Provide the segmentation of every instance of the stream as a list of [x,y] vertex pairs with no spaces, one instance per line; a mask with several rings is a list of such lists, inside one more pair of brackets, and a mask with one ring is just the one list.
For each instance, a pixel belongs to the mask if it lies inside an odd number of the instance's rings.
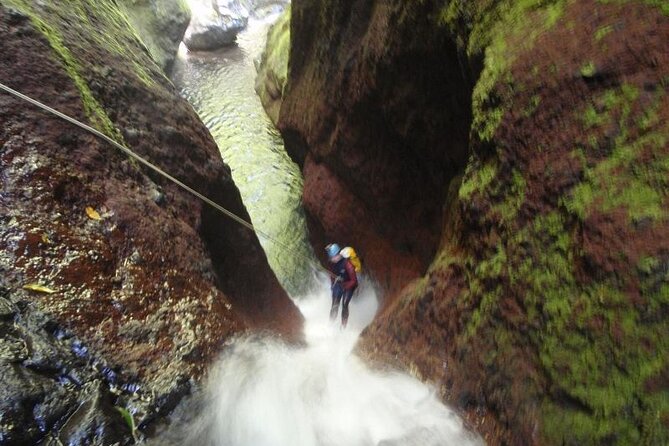
[[285,155],[281,138],[267,117],[253,89],[255,74],[253,60],[260,56],[273,15],[259,19],[251,19],[247,30],[238,36],[238,46],[206,54],[189,54],[182,50],[175,66],[173,81],[183,96],[190,101],[218,143],[223,159],[229,165],[254,224],[261,230],[304,254],[301,258],[286,255],[269,241],[260,239],[273,269],[304,315],[306,346],[291,346],[271,336],[255,335],[240,337],[228,342],[218,362],[212,366],[206,387],[174,414],[175,426],[160,439],[160,444],[180,444],[196,446],[411,446],[480,445],[482,441],[464,428],[462,420],[451,410],[440,402],[433,389],[408,374],[390,370],[383,371],[370,369],[354,352],[356,340],[366,325],[372,321],[378,306],[376,291],[371,284],[363,282],[351,303],[348,327],[343,331],[338,322],[329,322],[329,279],[310,268],[313,255],[308,240],[304,214],[300,203],[302,184],[299,168]]
[[284,149],[282,138],[267,115],[254,89],[256,73],[253,60],[259,59],[263,51],[269,26],[279,16],[275,13],[259,19],[251,19],[246,30],[237,36],[237,45],[206,53],[188,53],[182,44],[173,71],[172,80],[182,96],[190,102],[215,139],[224,160],[231,168],[232,175],[255,227],[288,247],[289,252],[259,234],[259,239],[266,253],[271,267],[286,290],[293,295],[305,292],[305,277],[310,276],[310,263],[315,261],[309,244],[304,213],[301,204],[302,178],[299,168],[289,157]]

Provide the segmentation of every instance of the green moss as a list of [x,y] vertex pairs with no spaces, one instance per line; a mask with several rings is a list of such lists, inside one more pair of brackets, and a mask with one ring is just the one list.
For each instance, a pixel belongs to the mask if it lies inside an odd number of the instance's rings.
[[586,129],[592,128],[593,127],[600,126],[606,121],[605,117],[598,113],[592,105],[589,105],[585,110],[583,116],[583,122]]
[[[133,73],[148,87],[155,85],[154,76],[163,76],[159,70],[151,69],[152,61],[145,54],[137,51],[143,46],[139,37],[130,23],[127,16],[114,2],[106,1],[97,2],[90,0],[71,0],[67,2],[67,6],[61,6],[56,2],[48,2],[35,4],[27,0],[8,0],[8,4],[22,11],[31,17],[34,23],[40,22],[44,26],[40,27],[43,32],[45,25],[49,30],[49,36],[57,35],[61,46],[67,50],[73,60],[78,60],[73,55],[78,55],[83,58],[87,56],[87,47],[93,44],[108,51],[112,55],[129,62],[134,69]],[[65,37],[66,33],[74,33],[76,40],[72,39],[65,45]],[[85,60],[81,60],[79,65],[83,64]],[[60,50],[56,51],[61,55]]]
[[[640,348],[643,339],[649,340],[657,351],[663,351],[669,345],[662,334],[667,323],[645,324],[640,322],[637,310],[614,283],[594,283],[585,287],[579,285],[574,275],[574,247],[567,230],[567,220],[556,212],[538,218],[514,240],[522,240],[526,249],[517,250],[520,256],[508,258],[510,264],[523,264],[525,255],[531,252],[532,268],[520,268],[515,280],[525,285],[527,292],[525,302],[546,326],[542,331],[532,334],[538,347],[540,361],[553,382],[552,393],[568,396],[547,400],[543,407],[546,435],[555,443],[599,443],[615,437],[620,445],[636,441],[646,434],[637,421],[650,415],[642,403],[646,394],[643,383],[662,369],[665,358]],[[636,416],[627,415],[631,410]]]
[[596,74],[597,70],[596,65],[591,61],[588,62],[581,66],[580,71],[581,75],[584,77],[592,77]]
[[148,87],[155,86],[154,76],[164,76],[161,71],[149,68],[153,64],[146,58],[142,58],[141,62],[137,60],[137,48],[143,46],[142,40],[130,23],[126,14],[112,2],[92,2],[85,0],[70,0],[70,4],[75,4],[80,18],[92,18],[103,23],[103,28],[107,32],[99,32],[99,24],[90,21],[84,22],[89,25],[90,34],[97,45],[103,48],[125,60],[132,61],[134,72],[138,79]]
[[[650,6],[657,7],[665,15],[669,15],[669,2],[666,0],[643,0],[643,4],[644,3]],[[605,4],[609,3],[613,3],[622,4],[631,2],[633,0],[597,0],[601,3]]]
[[272,121],[276,124],[278,121],[281,103],[287,83],[289,61],[290,57],[290,26],[291,10],[290,5],[272,26],[269,30],[266,47],[263,53],[255,87],[263,105]]
[[[638,221],[649,219],[655,221],[669,217],[664,202],[666,195],[666,171],[663,167],[666,162],[667,154],[663,152],[669,128],[667,124],[662,128],[657,112],[663,92],[657,92],[650,107],[641,108],[636,106],[640,96],[639,90],[632,85],[624,84],[620,88],[608,90],[594,100],[601,111],[597,112],[593,105],[588,105],[583,113],[584,126],[586,130],[597,131],[601,127],[618,129],[611,154],[600,160],[592,167],[584,166],[584,174],[585,180],[573,188],[572,192],[562,200],[562,204],[581,219],[585,219],[592,211],[609,212],[621,207],[626,208],[631,221]],[[594,149],[599,147],[597,134],[591,134],[587,137]],[[650,153],[654,162],[639,162],[640,157]],[[639,110],[636,117],[632,115],[634,109]]]
[[93,126],[107,135],[120,140],[121,136],[102,107],[92,93],[87,83],[81,74],[79,66],[69,49],[65,44],[61,35],[56,28],[49,24],[39,16],[26,0],[7,0],[8,4],[13,7],[29,16],[35,27],[43,34],[62,63],[65,70],[79,90],[85,113],[90,120]]
[[521,173],[516,168],[512,172],[512,177],[509,185],[500,202],[496,203],[493,207],[493,211],[498,213],[501,218],[501,222],[506,223],[510,222],[517,214],[525,200],[526,183]]
[[270,30],[268,34],[268,45],[269,53],[267,63],[272,69],[276,76],[277,83],[281,90],[283,97],[283,91],[285,87],[287,79],[290,50],[290,25],[291,9],[289,5]]
[[530,99],[529,104],[523,111],[523,115],[526,117],[530,117],[538,108],[541,102],[541,97],[538,95],[533,95]]
[[[654,352],[666,350],[669,345],[663,333],[669,328],[665,320],[642,321],[641,314],[645,309],[634,305],[623,292],[617,277],[603,278],[583,285],[574,274],[579,252],[572,236],[570,212],[556,211],[537,216],[528,224],[520,228],[502,226],[502,240],[483,257],[464,265],[474,270],[468,277],[469,289],[462,298],[475,306],[459,342],[469,342],[475,335],[495,338],[497,348],[485,355],[484,363],[493,367],[514,349],[514,345],[527,343],[518,336],[528,336],[537,351],[540,366],[550,380],[549,397],[544,399],[541,407],[544,436],[549,444],[634,444],[647,441],[665,445],[669,438],[660,420],[669,415],[669,400],[647,390],[646,383],[666,368],[667,358]],[[508,299],[511,289],[521,293],[528,326],[541,327],[524,335],[499,325],[499,310],[503,299]],[[643,287],[643,295],[654,303],[649,311],[669,311],[669,279],[659,287],[656,282],[664,280],[653,275],[655,281]],[[642,273],[664,271],[658,260],[647,257],[638,262]],[[520,175],[512,175],[501,187],[521,190],[524,181]],[[593,198],[582,198],[582,209],[587,209]],[[581,149],[573,156],[586,157]],[[593,195],[583,187],[581,195]],[[506,277],[512,288],[504,286]]]
[[644,0],[645,4],[659,8],[661,12],[665,15],[669,16],[669,2],[666,1],[668,0]]
[[468,199],[473,193],[481,191],[491,184],[497,175],[497,165],[493,162],[488,162],[478,169],[474,167],[474,163],[470,162],[466,172],[461,186],[459,190],[459,197],[462,199]]
[[601,41],[606,35],[610,34],[613,30],[614,29],[612,25],[605,25],[597,29],[594,36],[596,41]]
[[[441,23],[449,27],[453,32],[468,36],[460,41],[467,41],[466,50],[470,57],[484,55],[484,68],[474,89],[472,97],[473,111],[473,129],[483,142],[491,139],[503,116],[510,106],[503,98],[492,98],[491,95],[497,84],[503,82],[512,85],[513,81],[510,74],[510,68],[519,53],[532,47],[537,37],[555,24],[563,14],[565,0],[533,0],[501,1],[494,3],[473,1],[453,0],[442,10]],[[470,25],[464,30],[460,29],[463,23]]]
[[660,264],[659,260],[653,257],[642,257],[638,263],[638,267],[639,271],[645,274],[649,274]]

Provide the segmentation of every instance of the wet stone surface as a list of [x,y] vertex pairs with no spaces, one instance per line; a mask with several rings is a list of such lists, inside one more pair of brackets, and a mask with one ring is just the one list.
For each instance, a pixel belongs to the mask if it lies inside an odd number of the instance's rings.
[[[301,316],[278,283],[254,234],[170,183],[151,174],[102,141],[11,96],[0,94],[0,280],[6,290],[0,302],[0,445],[63,444],[125,444],[133,441],[128,412],[138,429],[134,436],[148,435],[201,378],[226,338],[251,326],[272,329],[294,338],[300,333]],[[243,218],[249,219],[237,190],[211,136],[192,109],[151,60],[113,2],[86,0],[44,2],[9,0],[0,4],[0,79],[11,79],[11,87],[101,130]]]
[[116,407],[124,407],[130,399],[138,400],[138,396],[121,390],[118,383],[107,379],[100,365],[89,358],[82,358],[74,352],[81,343],[57,327],[53,321],[35,308],[23,291],[12,292],[0,284],[0,386],[3,396],[0,402],[0,445],[37,444],[42,441],[47,444],[130,444],[132,437],[129,427]]

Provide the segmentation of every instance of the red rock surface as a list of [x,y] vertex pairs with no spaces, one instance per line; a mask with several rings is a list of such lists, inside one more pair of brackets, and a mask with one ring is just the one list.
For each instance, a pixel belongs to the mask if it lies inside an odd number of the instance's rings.
[[[249,328],[270,329],[292,340],[300,338],[302,317],[277,281],[254,234],[159,176],[136,164],[110,145],[76,127],[3,93],[0,97],[0,269],[5,285],[82,340],[92,356],[104,359],[124,380],[139,381],[145,391],[170,392],[181,381],[199,377],[228,338]],[[214,141],[189,104],[183,100],[149,57],[111,2],[75,2],[89,21],[73,19],[70,1],[27,6],[18,1],[20,12],[5,5],[0,8],[0,81],[82,121],[102,128],[103,114],[121,133],[114,135],[144,157],[245,219],[249,218]],[[21,289],[32,282],[58,291],[50,295]],[[101,217],[98,221],[88,216],[85,208],[92,207]]]
[[[415,258],[428,274],[404,287],[363,334],[360,350],[372,360],[395,364],[436,385],[446,401],[466,415],[489,444],[666,444],[669,439],[666,371],[669,288],[669,182],[669,100],[669,10],[663,2],[466,1],[434,2],[293,2],[291,65],[280,123],[294,158],[304,161],[306,204],[329,239],[353,234],[364,255],[384,245],[378,240],[407,241],[410,251],[398,249],[367,266],[382,277],[389,264]],[[439,212],[431,218],[421,219],[420,207]]]
[[291,30],[291,57],[288,82],[278,125],[285,137],[287,150],[304,168],[305,183],[304,194],[305,208],[320,225],[314,225],[314,232],[321,232],[320,243],[333,240],[355,246],[362,257],[367,269],[386,291],[396,292],[410,280],[423,273],[435,252],[441,231],[442,207],[449,178],[465,164],[469,115],[469,92],[460,67],[444,63],[450,57],[457,61],[455,45],[449,41],[447,31],[428,26],[438,7],[430,2],[409,6],[401,2],[379,3],[367,1],[339,2],[323,1],[293,2]]

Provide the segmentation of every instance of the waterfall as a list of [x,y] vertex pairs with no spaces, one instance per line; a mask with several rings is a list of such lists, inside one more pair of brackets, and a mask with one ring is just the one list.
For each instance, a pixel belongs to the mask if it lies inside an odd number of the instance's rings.
[[253,335],[238,338],[228,343],[221,357],[212,369],[206,386],[194,409],[195,413],[179,434],[179,444],[194,446],[423,446],[478,445],[483,443],[478,437],[466,430],[458,416],[439,401],[433,389],[413,377],[399,371],[370,369],[354,352],[355,343],[361,331],[372,319],[377,307],[376,293],[371,285],[362,286],[351,302],[349,326],[342,330],[339,321],[329,322],[330,295],[328,279],[320,276],[312,292],[296,301],[306,319],[305,330],[307,346],[291,346],[272,336]]
[[300,202],[302,183],[298,168],[287,158],[280,137],[265,114],[253,90],[254,70],[253,59],[261,55],[269,20],[251,20],[248,30],[238,36],[238,46],[207,54],[181,54],[175,65],[174,81],[180,91],[193,105],[216,139],[224,159],[231,167],[234,178],[255,225],[303,253],[302,258],[286,254],[272,243],[263,243],[271,265],[289,292],[303,294],[294,299],[305,317],[305,346],[288,345],[272,335],[251,335],[235,338],[226,344],[219,360],[211,366],[206,385],[174,413],[172,427],[151,443],[156,445],[219,446],[434,446],[482,444],[481,440],[464,429],[462,421],[438,400],[434,390],[413,377],[398,371],[370,369],[354,352],[356,340],[377,311],[377,297],[373,286],[363,283],[351,302],[348,327],[342,331],[339,322],[329,322],[330,303],[329,278],[315,274],[309,292],[308,264],[305,260],[312,257]]

